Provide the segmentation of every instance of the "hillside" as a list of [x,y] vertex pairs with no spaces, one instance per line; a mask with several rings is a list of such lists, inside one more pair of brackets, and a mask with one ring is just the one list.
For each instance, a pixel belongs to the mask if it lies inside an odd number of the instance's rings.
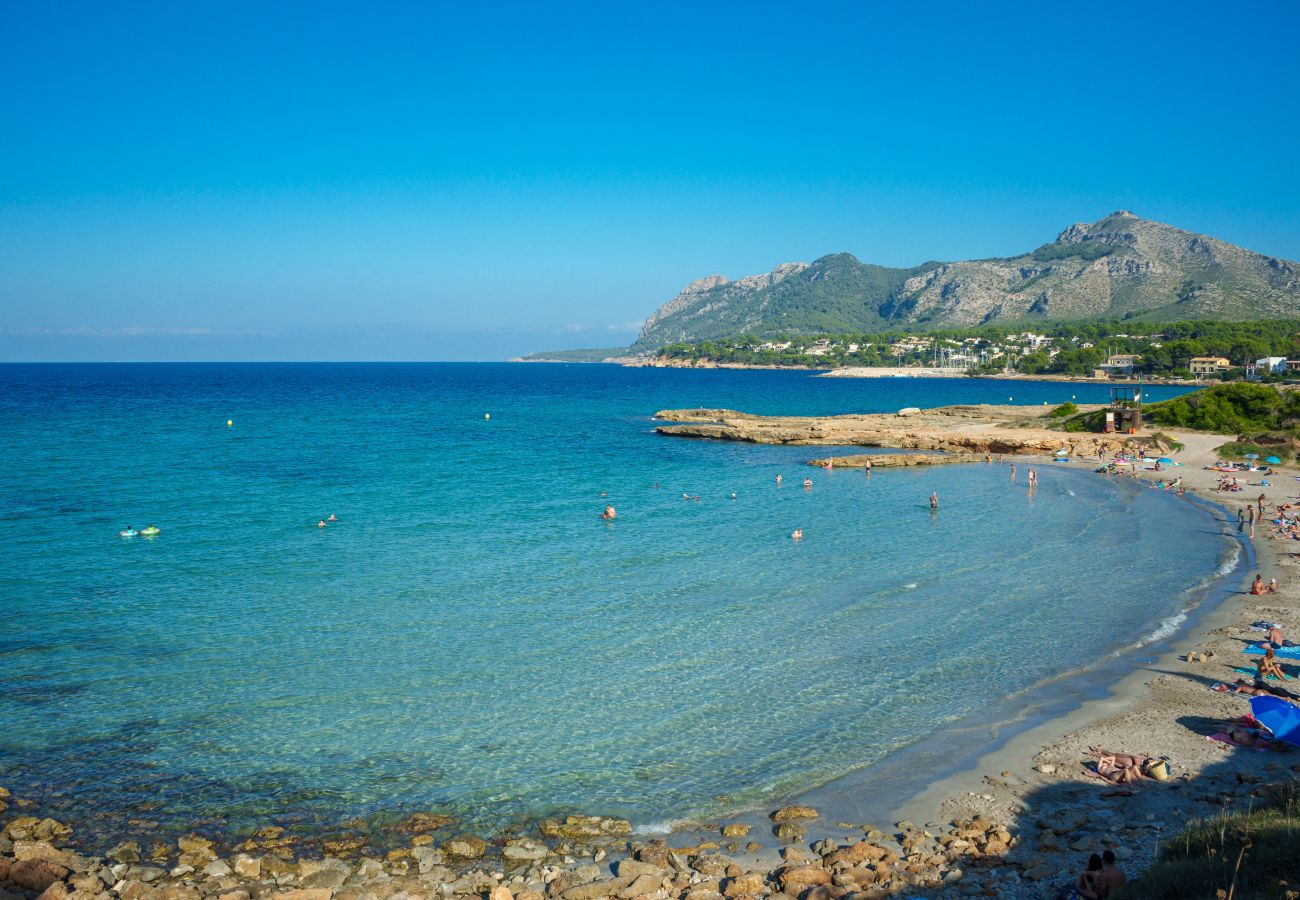
[[784,263],[769,273],[730,281],[718,274],[693,282],[649,317],[631,351],[645,354],[671,343],[739,335],[808,334],[873,331],[888,328],[919,329],[1058,320],[1121,319],[1161,321],[1194,319],[1243,320],[1293,316],[1300,307],[1300,263],[1265,256],[1225,242],[1118,211],[1095,223],[1070,225],[1051,243],[1015,257],[944,263],[930,262],[902,270],[863,263],[848,253],[830,254],[811,263]]
[[511,358],[511,362],[572,363],[598,363],[626,355],[627,347],[616,348],[593,348],[538,352],[519,357]]

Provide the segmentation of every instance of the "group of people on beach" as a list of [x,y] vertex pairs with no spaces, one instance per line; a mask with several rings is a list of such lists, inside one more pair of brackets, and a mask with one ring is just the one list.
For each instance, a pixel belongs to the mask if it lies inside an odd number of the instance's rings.
[[1107,849],[1101,854],[1094,853],[1090,855],[1086,869],[1078,876],[1072,889],[1064,895],[1067,900],[1102,900],[1123,887],[1127,882],[1127,877],[1118,865],[1115,853],[1111,849]]

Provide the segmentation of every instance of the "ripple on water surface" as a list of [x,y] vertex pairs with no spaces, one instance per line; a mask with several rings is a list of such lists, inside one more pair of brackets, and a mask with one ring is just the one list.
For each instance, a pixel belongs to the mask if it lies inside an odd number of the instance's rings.
[[[1005,399],[1005,383],[817,380],[790,373],[685,373],[600,367],[408,366],[162,367],[17,367],[4,372],[1,495],[9,499],[0,526],[10,562],[0,577],[10,635],[0,647],[5,667],[0,748],[9,784],[58,802],[158,809],[157,817],[333,822],[383,809],[444,807],[490,822],[572,806],[649,821],[739,806],[824,781],[980,711],[990,681],[1005,695],[1110,653],[1177,615],[1224,548],[1217,527],[1186,528],[1188,511],[1178,498],[1050,465],[1032,494],[996,464],[915,470],[815,472],[811,491],[798,485],[809,450],[658,438],[646,414],[670,406],[723,406],[763,412],[841,412]],[[1029,402],[1093,399],[1081,385],[1015,385]],[[154,522],[164,529],[156,540],[116,538],[118,528]],[[614,523],[596,520],[606,501],[619,509]],[[321,530],[314,521],[333,512],[341,521]],[[937,515],[926,508],[931,489],[941,496]]]

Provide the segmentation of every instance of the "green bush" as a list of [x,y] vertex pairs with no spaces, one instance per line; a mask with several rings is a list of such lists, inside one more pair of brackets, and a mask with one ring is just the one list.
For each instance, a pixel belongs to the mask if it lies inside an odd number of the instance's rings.
[[1253,453],[1261,460],[1265,459],[1270,456],[1275,456],[1286,462],[1292,455],[1291,448],[1283,446],[1262,445],[1247,441],[1243,442],[1227,442],[1218,448],[1218,454],[1225,458],[1244,459],[1247,454]]
[[1052,410],[1049,414],[1052,417],[1059,418],[1073,415],[1078,412],[1078,408],[1075,403],[1067,401]]
[[1147,406],[1144,413],[1147,421],[1155,424],[1235,434],[1251,431],[1265,431],[1283,428],[1285,423],[1300,417],[1300,392],[1280,391],[1270,386],[1247,383],[1225,383]]
[[1235,900],[1278,900],[1294,896],[1294,886],[1300,883],[1300,811],[1294,781],[1280,790],[1279,796],[1263,808],[1192,822],[1184,832],[1164,839],[1156,863],[1136,881],[1112,896],[1118,900],[1198,900],[1202,898],[1231,897]]
[[1104,431],[1105,425],[1104,411],[1095,411],[1090,413],[1080,414],[1066,420],[1064,427],[1064,431],[1075,433],[1088,432],[1099,433]]

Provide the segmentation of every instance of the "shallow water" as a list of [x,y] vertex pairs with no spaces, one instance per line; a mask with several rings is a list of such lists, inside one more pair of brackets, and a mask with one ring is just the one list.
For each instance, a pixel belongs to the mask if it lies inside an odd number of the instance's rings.
[[[50,804],[126,810],[174,826],[302,821],[325,824],[384,810],[450,809],[487,825],[571,806],[648,822],[731,810],[823,782],[982,711],[991,679],[1003,696],[1131,644],[1175,617],[1227,550],[1209,515],[1165,494],[1085,474],[1076,466],[1042,466],[1036,493],[997,464],[828,474],[801,465],[821,448],[764,447],[658,437],[648,416],[660,407],[723,406],[761,413],[837,413],[963,402],[1099,402],[1104,386],[953,379],[814,379],[803,373],[448,364],[444,365],[0,366],[0,538],[7,548],[0,576],[0,717],[0,783]],[[154,522],[160,537],[119,539],[118,529]],[[616,523],[596,519],[606,501],[619,508]],[[931,489],[942,501],[937,515],[925,508]],[[340,522],[318,530],[316,520],[333,512]],[[1150,400],[1178,392],[1150,386]]]

